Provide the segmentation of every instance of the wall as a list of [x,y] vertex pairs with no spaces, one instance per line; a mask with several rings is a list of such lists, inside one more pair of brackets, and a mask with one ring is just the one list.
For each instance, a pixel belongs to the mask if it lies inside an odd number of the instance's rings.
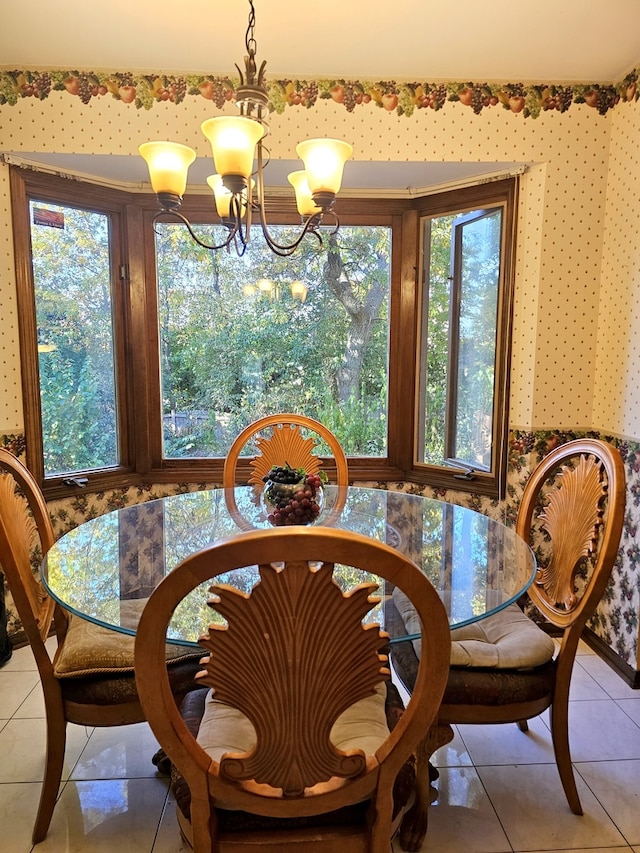
[[[477,114],[461,103],[446,103],[441,110],[417,110],[409,117],[377,108],[373,102],[350,112],[327,98],[308,110],[297,106],[272,117],[271,157],[292,159],[296,141],[311,135],[333,135],[353,142],[356,160],[514,162],[530,164],[522,178],[519,215],[510,418],[512,467],[509,480],[519,484],[546,446],[589,430],[620,443],[630,476],[627,525],[613,587],[595,627],[599,635],[633,670],[639,670],[637,621],[640,605],[638,526],[640,485],[635,480],[640,464],[635,462],[640,430],[637,382],[640,354],[634,334],[640,323],[635,295],[640,286],[640,242],[635,228],[640,210],[638,138],[640,129],[640,103],[620,103],[603,116],[586,104],[574,103],[567,112],[548,111],[534,119],[496,107]],[[159,102],[148,111],[105,96],[85,105],[65,92],[52,92],[47,99],[24,98],[14,106],[0,107],[0,151],[48,151],[64,153],[111,153],[135,158],[139,143],[153,138],[176,138],[206,155],[206,142],[199,132],[200,121],[218,112],[208,100],[187,97],[183,103]],[[14,268],[6,165],[0,165],[0,434],[20,435],[23,421],[20,387]]]
[[629,436],[640,436],[640,340],[637,334],[640,324],[640,236],[637,229],[640,217],[640,108],[618,109],[613,112],[611,150],[606,201],[597,350],[598,355],[594,389],[593,421],[601,427]]
[[0,434],[11,434],[20,432],[23,425],[23,415],[20,370],[18,328],[15,286],[13,243],[11,225],[8,168],[0,165]]
[[[574,105],[568,113],[548,112],[533,120],[496,108],[478,115],[459,103],[448,104],[440,111],[416,111],[411,117],[399,116],[369,104],[352,114],[330,100],[320,100],[313,109],[289,108],[284,115],[273,117],[269,143],[272,158],[292,158],[297,140],[322,133],[351,141],[358,160],[517,162],[534,164],[523,178],[520,211],[511,423],[524,427],[590,427],[595,374],[595,344],[611,115],[600,116],[587,105]],[[203,99],[185,100],[182,104],[160,103],[147,111],[107,99],[93,99],[87,106],[63,93],[53,92],[47,100],[24,99],[1,110],[0,151],[51,151],[63,153],[109,153],[136,157],[139,143],[154,138],[179,139],[206,156],[206,140],[200,140],[199,123],[216,110]],[[21,415],[12,366],[17,352],[12,256],[7,244],[7,253],[0,257],[2,298],[8,309],[0,322],[6,349],[5,386],[10,391],[9,410],[0,415],[0,428],[20,425]],[[6,166],[0,172],[0,226],[9,226],[6,204]],[[636,105],[624,104],[619,108],[637,111]]]

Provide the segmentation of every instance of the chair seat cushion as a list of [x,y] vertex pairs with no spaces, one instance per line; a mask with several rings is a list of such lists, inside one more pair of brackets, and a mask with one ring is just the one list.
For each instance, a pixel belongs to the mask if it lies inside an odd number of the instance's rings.
[[[374,694],[355,703],[338,718],[331,731],[331,739],[336,748],[343,750],[360,749],[367,755],[373,755],[389,734],[385,710],[386,688],[382,682],[376,689]],[[216,700],[210,691],[206,701],[204,712],[197,736],[198,742],[218,764],[226,752],[247,752],[255,746],[255,731],[249,719],[238,710]]]
[[[517,604],[511,604],[506,608],[469,625],[451,630],[451,666],[456,667],[508,669],[514,670],[539,667],[551,660],[556,652],[553,639],[524,614]],[[397,587],[392,594],[393,602],[401,615],[407,634],[419,634],[421,629],[417,613],[406,596]],[[420,656],[420,639],[414,639],[413,643],[416,654]]]
[[534,669],[510,670],[494,668],[490,669],[459,667],[452,667],[449,672],[447,683],[441,705],[441,718],[446,720],[448,716],[447,706],[473,706],[496,707],[508,705],[515,706],[519,704],[537,702],[553,697],[556,668],[554,659]]
[[[64,700],[81,705],[112,705],[139,702],[134,672],[129,671],[111,672],[105,670],[81,677],[73,677],[58,679]],[[196,657],[177,661],[167,668],[170,686],[173,695],[181,698],[198,687],[194,677],[201,668],[198,657]]]
[[[70,613],[67,633],[54,658],[54,673],[58,679],[83,678],[96,675],[134,673],[134,636],[106,628],[74,615]],[[181,661],[198,660],[202,655],[202,650],[178,645],[167,644],[167,662],[173,665]],[[134,603],[141,609],[146,601],[141,600]]]
[[[264,832],[280,828],[287,829],[304,827],[337,826],[353,826],[366,820],[369,804],[363,802],[328,813],[298,818],[275,818],[255,815],[242,811],[216,809],[221,830],[228,831],[249,831]],[[180,706],[180,713],[189,731],[196,737],[201,727],[201,723],[210,694],[208,688],[199,688],[185,696]],[[415,761],[413,756],[403,765],[396,778],[393,791],[394,805],[394,816],[407,805],[413,793],[415,784]],[[171,765],[171,788],[177,807],[185,818],[189,819],[191,798],[188,785],[176,767]],[[400,718],[404,708],[399,692],[390,681],[384,685],[386,694],[384,709],[388,729],[392,730]],[[342,732],[337,731],[337,737],[349,736],[349,721]],[[378,725],[382,728],[382,721],[378,720]]]
[[528,669],[541,666],[553,658],[555,651],[554,640],[522,612],[518,604],[512,604],[506,608],[469,625],[451,631],[452,645],[451,666],[478,667],[504,669]]

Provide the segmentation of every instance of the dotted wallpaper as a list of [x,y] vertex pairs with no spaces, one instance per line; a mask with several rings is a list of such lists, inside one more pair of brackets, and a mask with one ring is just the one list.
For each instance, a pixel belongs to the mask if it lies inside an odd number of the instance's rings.
[[[608,389],[608,400],[594,403],[595,390],[611,383],[604,373],[629,350],[624,383],[632,385],[638,359],[632,348],[633,311],[622,308],[621,295],[629,295],[629,276],[638,284],[638,239],[634,228],[638,207],[638,136],[640,103],[622,103],[602,116],[585,104],[575,104],[569,112],[545,111],[535,121],[498,108],[477,114],[457,102],[440,111],[422,110],[407,118],[369,105],[350,114],[329,100],[319,100],[312,111],[294,107],[272,117],[271,158],[293,158],[297,140],[318,134],[342,137],[353,143],[357,160],[457,161],[530,163],[530,168],[521,180],[510,426],[529,429],[593,427],[640,437],[640,418],[636,388]],[[46,100],[22,99],[15,106],[0,108],[0,151],[49,151],[63,153],[110,153],[137,157],[137,146],[148,139],[169,138],[189,144],[206,157],[208,144],[199,131],[200,122],[218,111],[204,99],[157,103],[149,112],[111,99],[96,98],[86,105],[64,93],[52,92]],[[0,366],[1,418],[9,432],[22,426],[17,349],[13,263],[10,253],[6,166],[0,170],[0,299],[2,304]],[[604,270],[602,298],[609,312],[616,306],[613,328],[606,330],[607,319],[600,308],[602,259],[616,260],[624,251],[629,272],[626,281]],[[612,185],[607,197],[610,156]]]
[[620,434],[638,436],[640,421],[640,304],[640,235],[638,227],[640,220],[640,109],[614,111],[612,126],[612,140],[607,191],[597,351],[598,355],[594,388],[593,421],[608,424]]
[[23,415],[19,358],[18,319],[16,306],[13,243],[10,212],[9,171],[7,167],[0,165],[0,433],[12,433],[21,431],[23,424]]
[[520,182],[516,256],[516,284],[514,300],[513,345],[511,377],[511,403],[510,422],[521,425],[533,423],[533,407],[535,395],[535,377],[537,338],[537,322],[539,299],[540,259],[543,248],[542,243],[547,164],[532,164]]

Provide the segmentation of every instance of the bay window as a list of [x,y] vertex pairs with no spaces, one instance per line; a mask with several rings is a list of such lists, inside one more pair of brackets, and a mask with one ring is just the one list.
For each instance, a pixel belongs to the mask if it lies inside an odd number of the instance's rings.
[[[235,435],[254,418],[274,411],[299,411],[321,420],[337,435],[349,457],[353,480],[409,481],[497,495],[504,475],[516,185],[512,179],[417,199],[340,199],[341,230],[323,233],[322,247],[312,236],[288,259],[270,254],[257,228],[245,256],[202,250],[179,223],[154,221],[155,198],[13,168],[11,179],[28,464],[52,497],[86,483],[93,489],[152,482],[220,482],[224,456]],[[185,211],[206,240],[220,227],[208,197],[192,196]],[[269,226],[283,243],[298,218],[294,206],[276,199]]]

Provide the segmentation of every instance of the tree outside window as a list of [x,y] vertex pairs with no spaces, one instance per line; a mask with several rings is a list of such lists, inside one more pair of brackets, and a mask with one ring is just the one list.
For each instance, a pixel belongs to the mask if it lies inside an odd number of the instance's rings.
[[[278,411],[300,411],[323,422],[335,433],[349,456],[386,456],[390,269],[390,231],[383,227],[343,227],[337,235],[324,234],[323,246],[309,239],[293,257],[274,257],[259,234],[253,237],[242,259],[226,252],[212,253],[197,246],[181,225],[159,223],[156,228],[156,250],[158,277],[158,309],[163,417],[163,456],[170,458],[224,456],[236,435],[255,418]],[[273,228],[275,240],[285,243],[292,238],[285,227]],[[200,226],[201,238],[216,241],[210,229]]]

